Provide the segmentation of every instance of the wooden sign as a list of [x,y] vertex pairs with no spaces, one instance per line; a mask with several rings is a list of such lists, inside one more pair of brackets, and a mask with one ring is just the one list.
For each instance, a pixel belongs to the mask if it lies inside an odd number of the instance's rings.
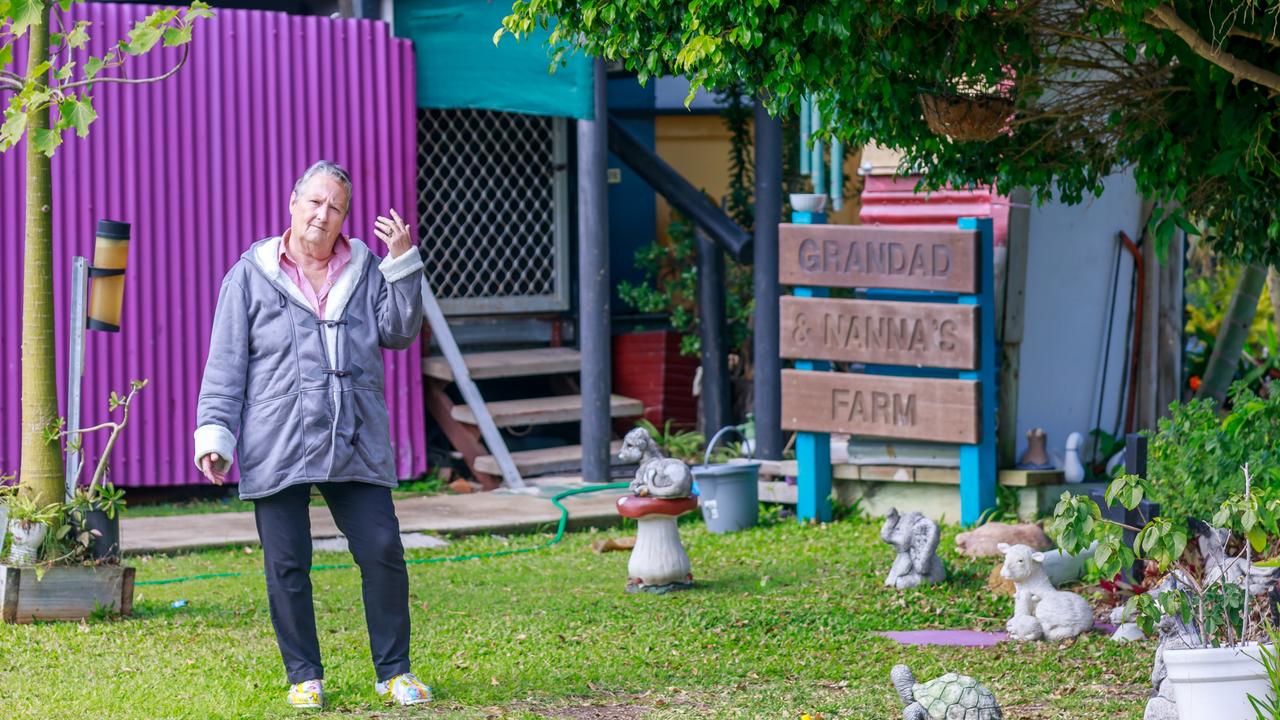
[[847,433],[863,436],[969,444],[980,443],[979,384],[974,380],[896,377],[846,373],[782,370],[782,425],[784,429],[825,433]]
[[779,228],[780,242],[780,283],[787,285],[853,288],[878,288],[952,292],[970,294],[978,292],[977,232],[954,229],[913,229],[872,226],[780,224]]
[[977,306],[934,303],[794,297],[785,295],[781,300],[781,356],[785,358],[839,361],[970,370],[977,367]]

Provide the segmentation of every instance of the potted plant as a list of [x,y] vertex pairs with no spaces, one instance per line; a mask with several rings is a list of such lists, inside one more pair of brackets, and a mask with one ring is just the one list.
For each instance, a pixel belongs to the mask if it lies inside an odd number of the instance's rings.
[[[1101,578],[1115,577],[1138,557],[1155,562],[1166,575],[1162,591],[1142,593],[1129,602],[1141,628],[1150,635],[1157,627],[1178,641],[1162,651],[1180,720],[1205,720],[1253,716],[1249,696],[1271,699],[1267,673],[1260,659],[1268,651],[1267,631],[1276,621],[1265,590],[1275,587],[1277,538],[1280,534],[1280,495],[1256,492],[1249,467],[1245,464],[1243,490],[1228,497],[1212,516],[1212,528],[1194,518],[1157,517],[1139,529],[1103,517],[1097,504],[1087,497],[1063,493],[1047,532],[1063,551],[1074,554],[1097,542],[1092,564]],[[1108,504],[1118,502],[1130,510],[1152,493],[1158,479],[1124,474],[1109,485],[1105,498]],[[1125,530],[1136,532],[1131,546],[1124,542]],[[1202,537],[1197,544],[1188,544],[1194,532]],[[1255,553],[1268,559],[1255,562]]]
[[67,522],[64,533],[70,536],[76,545],[87,553],[89,559],[99,562],[118,562],[120,557],[119,515],[125,505],[123,489],[117,489],[109,482],[77,489],[67,507]]
[[63,511],[61,504],[55,503],[43,506],[37,505],[32,498],[21,495],[14,495],[8,503],[8,520],[7,525],[10,544],[6,562],[13,565],[33,565],[39,561],[42,547],[49,536],[50,527],[60,523]]
[[8,536],[7,524],[9,515],[9,503],[16,494],[18,488],[10,482],[16,477],[13,475],[0,475],[0,552],[1,554]]
[[59,531],[61,540],[69,536],[77,547],[87,552],[90,558],[96,561],[118,561],[120,554],[119,513],[125,506],[124,491],[116,488],[106,479],[109,468],[109,459],[117,441],[129,421],[131,405],[137,393],[148,384],[148,380],[131,380],[129,394],[122,396],[112,391],[108,399],[109,412],[121,411],[119,422],[106,421],[94,426],[72,431],[63,430],[61,421],[50,432],[50,440],[66,439],[66,449],[81,457],[77,473],[83,470],[83,438],[86,433],[109,429],[110,433],[89,483],[86,487],[77,487],[67,508],[67,523]]

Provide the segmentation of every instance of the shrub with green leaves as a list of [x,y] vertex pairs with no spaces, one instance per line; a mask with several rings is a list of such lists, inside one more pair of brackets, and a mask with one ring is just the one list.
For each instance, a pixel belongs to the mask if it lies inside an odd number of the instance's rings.
[[1160,420],[1157,432],[1150,436],[1147,473],[1153,482],[1147,497],[1161,504],[1163,515],[1180,519],[1186,515],[1207,521],[1232,491],[1240,487],[1240,468],[1247,463],[1253,470],[1253,479],[1260,491],[1280,490],[1280,392],[1263,399],[1242,383],[1237,383],[1232,390],[1232,409],[1224,416],[1220,416],[1213,400],[1201,399],[1171,405],[1170,415]]
[[[1260,638],[1265,625],[1248,620],[1260,614],[1268,620],[1266,598],[1249,598],[1241,585],[1230,581],[1226,572],[1213,573],[1196,552],[1188,552],[1189,530],[1186,517],[1160,516],[1139,528],[1103,518],[1099,506],[1089,497],[1064,492],[1045,531],[1065,553],[1076,554],[1097,543],[1090,564],[1091,573],[1102,578],[1114,578],[1139,558],[1156,562],[1161,572],[1172,569],[1178,591],[1139,595],[1132,601],[1138,624],[1150,635],[1164,616],[1179,618],[1197,633],[1199,645],[1207,647],[1236,644]],[[1237,471],[1237,486],[1211,516],[1213,524],[1244,540],[1232,555],[1232,561],[1252,562],[1254,553],[1273,553],[1280,525],[1280,496],[1253,488],[1247,464]],[[1107,504],[1118,503],[1131,511],[1161,483],[1128,473],[1110,483],[1105,498]],[[1124,531],[1137,531],[1131,546],[1125,542]]]

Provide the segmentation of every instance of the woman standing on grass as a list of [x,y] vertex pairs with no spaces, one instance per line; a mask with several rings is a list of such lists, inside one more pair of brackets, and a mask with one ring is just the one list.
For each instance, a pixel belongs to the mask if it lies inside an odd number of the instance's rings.
[[303,709],[323,706],[323,669],[316,629],[310,575],[312,544],[308,504],[312,486],[320,490],[361,571],[364,607],[379,696],[405,706],[430,701],[431,691],[410,672],[408,579],[391,492],[397,481],[383,390],[382,348],[405,349],[418,337],[422,322],[421,277],[423,265],[404,220],[394,211],[376,220],[374,233],[390,251],[381,261],[360,240],[340,235],[353,196],[349,173],[334,162],[318,161],[295,184],[289,205],[291,224],[284,234],[255,242],[227,273],[221,286],[197,410],[194,461],[210,482],[221,484],[240,451],[240,498],[253,501],[263,552],[271,619],[289,680],[288,704]]

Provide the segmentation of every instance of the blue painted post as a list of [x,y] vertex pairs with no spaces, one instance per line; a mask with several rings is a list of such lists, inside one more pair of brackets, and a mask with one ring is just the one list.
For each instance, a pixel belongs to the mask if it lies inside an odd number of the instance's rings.
[[837,212],[843,209],[844,202],[843,189],[843,173],[844,151],[842,141],[833,137],[830,147],[830,193],[832,210]]
[[810,166],[814,194],[826,194],[825,165],[822,141],[816,137],[822,126],[821,112],[815,100],[811,99],[811,134],[810,138],[812,143]]
[[810,156],[809,149],[811,120],[810,98],[806,95],[801,97],[799,116],[799,131],[800,135],[799,150],[799,173],[803,176],[810,175]]
[[975,445],[961,445],[960,450],[961,523],[967,526],[977,522],[985,510],[995,507],[998,471],[996,465],[996,380],[998,368],[994,328],[993,227],[991,218],[960,218],[957,225],[962,230],[975,230],[979,232],[978,248],[975,259],[978,264],[979,276],[978,294],[959,296],[958,305],[979,305],[979,337],[978,370],[959,372],[959,378],[978,380],[980,387],[980,442]]
[[[829,523],[832,519],[832,507],[830,501],[832,486],[832,471],[830,453],[830,435],[825,433],[798,432],[796,442],[796,450],[798,470],[797,485],[797,519],[802,522],[813,520]],[[796,224],[826,224],[826,213],[807,212],[792,212],[792,222]],[[799,360],[794,363],[797,370],[829,371],[832,365],[826,361]],[[793,295],[800,297],[826,297],[830,294],[828,288],[796,287]],[[815,165],[815,177],[822,171]]]

